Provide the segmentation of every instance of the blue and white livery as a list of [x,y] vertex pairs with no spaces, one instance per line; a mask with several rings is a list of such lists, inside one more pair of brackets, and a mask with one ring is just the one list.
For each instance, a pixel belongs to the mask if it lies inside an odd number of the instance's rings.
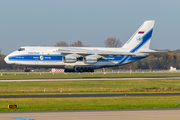
[[146,57],[151,53],[157,52],[156,51],[149,49],[150,44],[155,20],[148,20],[143,23],[140,27],[133,35],[124,45],[123,47],[119,48],[115,48],[93,47],[32,47],[26,46],[28,47],[22,47],[19,49],[6,56],[4,60],[5,60],[7,64],[13,64],[20,65],[28,67],[38,67],[59,68],[64,68],[66,72],[93,72],[94,70],[95,69],[100,68],[117,66],[129,63]]

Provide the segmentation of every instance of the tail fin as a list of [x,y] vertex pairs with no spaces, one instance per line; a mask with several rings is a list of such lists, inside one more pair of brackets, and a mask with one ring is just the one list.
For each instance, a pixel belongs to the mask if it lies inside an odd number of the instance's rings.
[[154,24],[155,21],[153,20],[148,20],[150,21],[145,21],[140,27],[133,35],[124,45],[122,48],[125,48],[129,50],[129,52],[133,52],[132,53],[143,50],[144,49],[149,49],[151,38],[153,30]]

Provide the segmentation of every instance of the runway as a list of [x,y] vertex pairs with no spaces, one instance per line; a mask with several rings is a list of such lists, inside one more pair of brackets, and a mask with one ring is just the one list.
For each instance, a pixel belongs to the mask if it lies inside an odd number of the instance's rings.
[[97,111],[99,110],[95,110],[71,111],[50,111],[40,112],[36,111],[24,112],[0,112],[0,119],[3,120],[11,120],[15,119],[20,120],[180,120],[180,110],[178,109],[168,109],[164,110],[160,109],[156,110],[157,109],[148,109],[150,110],[144,109],[146,110],[140,109],[142,110],[105,110]]
[[180,96],[180,93],[144,93],[142,94],[71,94],[55,95],[0,95],[0,98],[63,98],[78,97],[126,97],[130,96],[134,97],[147,96]]
[[8,80],[4,79],[0,79],[0,82],[19,82],[26,81],[24,82],[33,81],[77,81],[90,80],[88,81],[97,80],[147,80],[162,79],[180,79],[180,77],[142,77],[138,78],[86,78],[72,79],[10,79],[12,80],[6,79]]

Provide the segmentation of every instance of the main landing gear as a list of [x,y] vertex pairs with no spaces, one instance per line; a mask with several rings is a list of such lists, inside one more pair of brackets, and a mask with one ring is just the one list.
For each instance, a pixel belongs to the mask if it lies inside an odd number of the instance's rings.
[[92,67],[77,67],[74,69],[65,69],[64,73],[65,72],[94,72],[94,68]]

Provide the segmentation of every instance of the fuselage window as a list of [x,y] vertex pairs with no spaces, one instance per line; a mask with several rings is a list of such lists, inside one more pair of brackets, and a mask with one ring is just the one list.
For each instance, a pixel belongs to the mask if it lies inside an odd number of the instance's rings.
[[18,51],[25,51],[25,48],[19,48]]

